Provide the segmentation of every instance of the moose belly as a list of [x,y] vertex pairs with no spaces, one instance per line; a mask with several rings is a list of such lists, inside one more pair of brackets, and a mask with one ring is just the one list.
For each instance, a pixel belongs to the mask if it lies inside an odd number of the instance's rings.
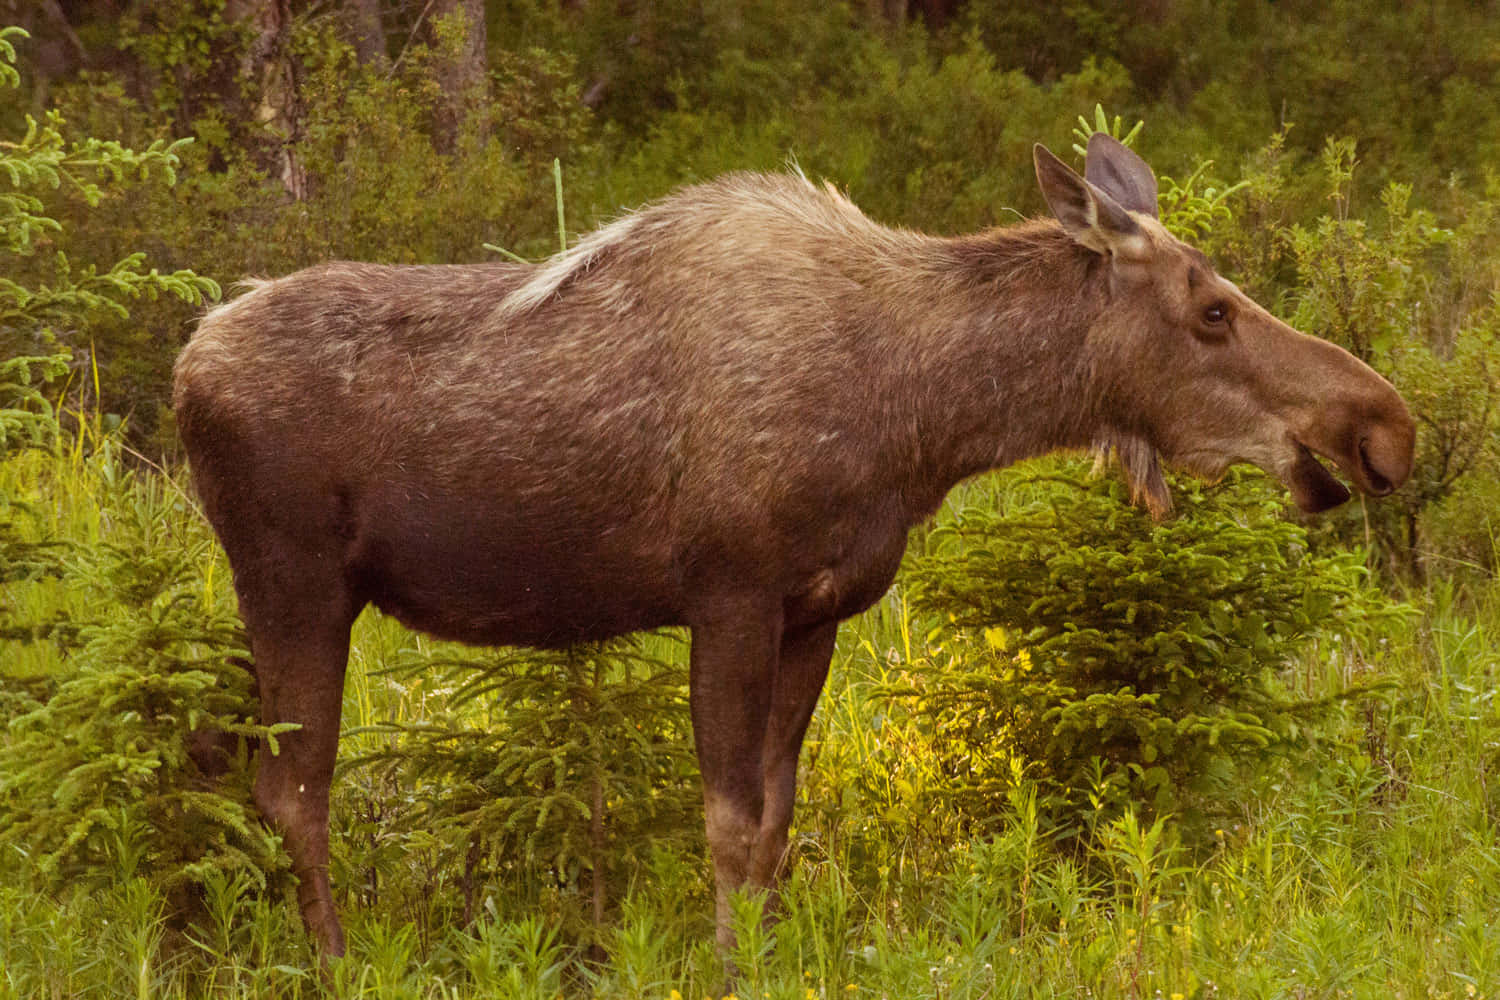
[[477,644],[559,647],[578,642],[599,640],[637,630],[679,623],[669,560],[646,544],[632,544],[618,532],[590,535],[575,530],[529,531],[519,525],[450,518],[415,524],[408,522],[365,533],[356,546],[349,567],[360,596],[411,627],[442,638]]

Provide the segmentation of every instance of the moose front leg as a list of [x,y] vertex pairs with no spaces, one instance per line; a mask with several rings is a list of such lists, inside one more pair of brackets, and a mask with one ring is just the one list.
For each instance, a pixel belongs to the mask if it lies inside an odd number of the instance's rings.
[[837,621],[787,631],[782,640],[765,740],[763,744],[763,801],[760,825],[750,856],[749,882],[774,889],[784,871],[785,858],[796,793],[796,776],[802,742],[827,677],[837,632]]
[[717,615],[713,622],[693,625],[690,664],[690,704],[696,748],[703,782],[706,832],[715,872],[716,934],[720,948],[728,951],[734,942],[729,901],[731,894],[751,880],[753,854],[761,828],[764,797],[763,749],[771,710],[782,631],[781,612],[775,608],[738,608],[738,613]]

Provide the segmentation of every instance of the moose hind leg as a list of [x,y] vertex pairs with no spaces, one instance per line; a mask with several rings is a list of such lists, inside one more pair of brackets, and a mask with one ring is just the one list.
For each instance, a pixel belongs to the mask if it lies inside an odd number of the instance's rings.
[[329,791],[337,753],[344,677],[349,648],[349,632],[355,610],[337,589],[317,603],[309,602],[290,612],[282,602],[280,615],[257,614],[242,601],[256,664],[263,724],[294,723],[301,728],[277,736],[277,753],[265,747],[259,755],[254,790],[254,801],[267,822],[281,833],[297,879],[299,906],[304,923],[326,956],[342,956],[345,942],[333,901],[329,876]]

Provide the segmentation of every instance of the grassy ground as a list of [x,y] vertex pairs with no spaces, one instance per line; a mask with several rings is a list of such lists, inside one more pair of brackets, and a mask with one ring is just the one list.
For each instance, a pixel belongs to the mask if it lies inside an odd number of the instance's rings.
[[[990,837],[969,838],[943,815],[913,805],[940,800],[916,739],[874,694],[879,683],[922,654],[922,637],[899,588],[845,630],[807,751],[797,838],[800,856],[785,893],[782,921],[764,930],[756,898],[742,901],[735,996],[776,1000],[985,997],[1469,997],[1500,996],[1500,844],[1496,836],[1500,715],[1492,698],[1500,655],[1500,587],[1484,582],[1460,592],[1439,581],[1410,598],[1418,612],[1392,632],[1372,664],[1325,657],[1299,665],[1290,682],[1309,695],[1341,689],[1353,674],[1388,681],[1387,695],[1352,708],[1309,761],[1249,790],[1207,849],[1181,848],[1172,823],[1123,817],[1103,825],[1082,849],[1062,853],[1039,827],[1024,780],[1016,790],[1012,817]],[[697,998],[723,994],[724,968],[714,949],[702,845],[674,840],[645,856],[589,949],[567,920],[578,887],[540,882],[524,872],[482,888],[475,925],[461,928],[451,900],[425,890],[422,867],[431,852],[410,833],[374,852],[348,811],[401,801],[358,770],[340,784],[335,850],[351,951],[320,977],[289,901],[236,878],[209,881],[200,918],[186,926],[125,858],[82,891],[40,892],[23,858],[0,859],[0,997],[516,997]],[[206,609],[230,600],[225,567],[177,481],[135,471],[115,448],[10,458],[0,470],[8,495],[34,498],[25,529],[89,543],[138,542],[191,559]],[[359,622],[345,705],[345,757],[369,751],[387,737],[364,726],[438,710],[445,691],[383,671],[426,642],[370,613]],[[17,618],[89,614],[89,595],[52,584],[14,585],[4,597]],[[63,669],[46,645],[0,642],[0,681]],[[375,870],[383,891],[348,884],[355,874]],[[680,644],[661,638],[656,653],[681,657]]]

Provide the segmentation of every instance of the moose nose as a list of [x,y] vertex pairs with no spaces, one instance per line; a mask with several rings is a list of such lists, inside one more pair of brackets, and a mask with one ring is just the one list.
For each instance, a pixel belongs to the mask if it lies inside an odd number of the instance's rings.
[[1365,491],[1374,496],[1385,496],[1397,489],[1410,475],[1413,462],[1415,427],[1409,417],[1405,420],[1376,426],[1359,439],[1358,452],[1360,477]]
[[1395,485],[1389,478],[1380,471],[1371,459],[1369,452],[1369,443],[1367,439],[1361,441],[1359,447],[1359,455],[1363,477],[1369,494],[1378,497],[1385,496],[1394,491]]

